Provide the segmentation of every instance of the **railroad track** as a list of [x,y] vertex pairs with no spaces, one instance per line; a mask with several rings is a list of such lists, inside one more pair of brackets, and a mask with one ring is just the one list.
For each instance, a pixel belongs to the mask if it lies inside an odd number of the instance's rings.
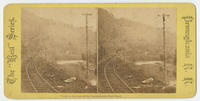
[[29,63],[25,69],[26,69],[26,75],[29,82],[26,84],[30,86],[28,87],[33,89],[31,90],[29,90],[33,92],[44,93],[51,93],[58,92],[55,88],[55,87],[50,84],[47,80],[45,80],[39,72],[36,66],[32,63],[30,63],[30,65]]
[[118,74],[115,69],[114,65],[113,65],[109,63],[107,63],[104,68],[104,76],[108,85],[110,90],[112,91],[110,92],[117,93],[134,93],[135,91],[130,87],[128,85]]

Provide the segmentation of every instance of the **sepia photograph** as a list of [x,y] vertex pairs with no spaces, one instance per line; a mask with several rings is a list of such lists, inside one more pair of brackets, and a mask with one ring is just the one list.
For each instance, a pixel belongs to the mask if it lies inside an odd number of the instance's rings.
[[97,74],[96,76],[97,65],[97,12],[96,8],[57,8],[51,7],[49,8],[23,8],[22,11],[21,21],[22,25],[22,49],[21,53],[22,55],[21,84],[22,92],[43,93],[97,93]]
[[176,40],[176,8],[104,8],[86,7],[82,8],[74,7],[34,7],[32,8],[22,8],[21,15],[21,31],[22,35],[21,52],[21,91],[27,93],[176,93],[176,50],[177,45]]
[[98,92],[101,93],[176,93],[176,8],[99,8],[98,13]]

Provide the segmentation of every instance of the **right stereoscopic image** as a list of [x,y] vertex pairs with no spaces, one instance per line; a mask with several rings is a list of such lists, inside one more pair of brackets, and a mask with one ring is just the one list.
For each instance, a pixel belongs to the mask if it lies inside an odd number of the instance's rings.
[[97,87],[98,93],[176,93],[176,8],[99,8],[98,11],[98,71],[98,83]]

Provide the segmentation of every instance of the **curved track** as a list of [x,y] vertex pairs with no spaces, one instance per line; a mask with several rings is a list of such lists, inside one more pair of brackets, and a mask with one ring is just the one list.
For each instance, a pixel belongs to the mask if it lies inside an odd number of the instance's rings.
[[43,93],[41,92],[45,93],[46,92],[50,93],[59,92],[53,87],[55,86],[53,86],[46,80],[45,80],[39,72],[36,66],[32,63],[30,63],[26,68],[26,72],[28,80],[29,80],[29,84],[30,84],[34,91],[32,92],[39,92]]
[[112,64],[107,63],[104,68],[104,76],[109,87],[111,91],[111,92],[116,93],[134,93],[135,91],[130,87],[128,85],[118,74],[115,69],[114,65]]

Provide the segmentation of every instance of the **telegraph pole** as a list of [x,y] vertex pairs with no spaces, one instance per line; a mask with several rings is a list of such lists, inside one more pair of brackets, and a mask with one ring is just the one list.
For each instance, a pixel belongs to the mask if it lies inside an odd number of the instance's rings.
[[164,73],[165,77],[164,75],[165,83],[167,86],[167,75],[166,62],[165,60],[166,56],[166,45],[165,47],[166,43],[166,40],[165,42],[166,38],[166,34],[165,36],[166,32],[165,30],[166,28],[165,24],[166,26],[166,17],[170,16],[168,15],[163,13],[162,15],[157,15],[162,17],[162,22],[163,26],[162,24],[163,34],[163,67]]
[[85,21],[86,25],[85,24],[86,31],[85,29],[86,33],[85,31],[86,35],[86,60],[87,58],[86,63],[87,70],[86,79],[88,79],[89,73],[89,53],[88,40],[88,16],[91,16],[93,14],[89,13],[85,13],[81,15],[85,16],[86,21],[85,19],[86,23]]

